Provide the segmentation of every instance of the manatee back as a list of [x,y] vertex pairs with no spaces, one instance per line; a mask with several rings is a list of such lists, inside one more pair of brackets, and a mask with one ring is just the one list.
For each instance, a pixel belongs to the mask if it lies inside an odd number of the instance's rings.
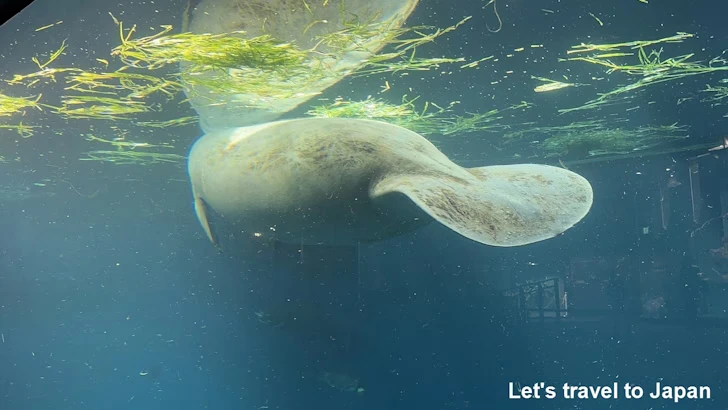
[[[372,186],[398,169],[411,171],[423,167],[411,164],[411,157],[423,156],[429,144],[424,138],[400,127],[374,121],[343,119],[303,119],[286,121],[207,134],[194,145],[189,158],[189,170],[196,202],[199,219],[206,220],[204,207],[209,207],[230,222],[258,232],[274,225],[280,228],[276,236],[285,241],[284,235],[290,231],[298,242],[306,236],[317,242],[351,242],[381,239],[414,229],[431,219],[405,197],[371,198],[370,193]],[[421,139],[420,153],[411,154],[413,139]],[[444,157],[433,147],[434,152]]]
[[[311,118],[276,122],[262,125],[214,132],[203,136],[195,145],[190,153],[189,166],[193,189],[215,209],[224,214],[249,213],[255,211],[272,211],[306,207],[321,207],[328,203],[333,206],[354,200],[366,202],[371,183],[394,170],[406,171],[412,168],[413,157],[432,155],[423,151],[433,150],[436,155],[444,156],[422,137],[403,128],[380,122],[364,120]],[[419,151],[413,151],[413,144],[419,145]]]

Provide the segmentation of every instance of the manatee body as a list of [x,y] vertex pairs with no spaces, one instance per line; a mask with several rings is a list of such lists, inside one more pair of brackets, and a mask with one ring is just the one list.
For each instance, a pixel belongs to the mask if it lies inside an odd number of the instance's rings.
[[212,243],[218,243],[216,224],[224,223],[244,236],[269,238],[288,243],[342,245],[382,240],[414,230],[434,220],[464,236],[481,243],[496,246],[518,246],[547,239],[562,233],[583,218],[591,207],[593,196],[590,184],[581,176],[562,168],[531,164],[463,168],[452,162],[425,138],[404,128],[383,122],[358,119],[304,118],[210,132],[200,138],[193,146],[189,156],[188,165],[197,216]]

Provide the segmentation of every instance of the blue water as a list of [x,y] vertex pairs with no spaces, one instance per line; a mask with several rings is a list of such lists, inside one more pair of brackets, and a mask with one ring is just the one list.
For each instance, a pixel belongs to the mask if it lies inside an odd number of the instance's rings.
[[[554,239],[518,248],[495,248],[474,243],[436,224],[402,237],[354,249],[284,249],[261,245],[236,252],[219,252],[209,243],[194,214],[184,165],[119,166],[77,160],[89,147],[83,133],[114,136],[111,122],[62,119],[32,111],[22,121],[41,126],[30,139],[21,139],[13,130],[0,130],[0,202],[0,410],[165,409],[497,409],[718,409],[727,408],[728,322],[725,273],[711,251],[722,246],[726,165],[724,151],[699,159],[699,173],[689,171],[690,158],[705,150],[566,165],[589,180],[596,194],[593,209],[581,223]],[[409,22],[444,27],[472,14],[471,22],[426,48],[428,56],[461,55],[474,59],[544,43],[540,58],[501,61],[476,70],[412,75],[391,80],[446,103],[457,99],[465,112],[485,111],[526,100],[537,105],[522,116],[505,118],[512,123],[562,124],[586,119],[586,112],[560,118],[549,95],[533,95],[530,74],[558,79],[564,72],[583,82],[604,71],[591,66],[578,73],[566,72],[557,58],[578,42],[616,42],[665,37],[681,31],[699,34],[693,43],[674,45],[670,55],[695,52],[697,61],[720,55],[726,45],[725,8],[714,1],[580,2],[497,0],[503,30],[489,33],[497,24],[491,7],[469,0],[442,2],[422,0]],[[185,1],[121,2],[40,0],[0,28],[0,79],[36,69],[30,58],[56,49],[64,37],[70,46],[58,65],[86,67],[118,43],[118,33],[108,12],[142,28],[181,22]],[[725,109],[696,102],[676,105],[677,98],[696,96],[706,83],[717,84],[726,76],[717,73],[668,85],[637,97],[644,109],[627,113],[623,107],[587,114],[604,118],[629,117],[630,125],[679,123],[689,125],[690,144],[720,144],[726,132]],[[699,400],[605,399],[509,399],[509,383],[596,386],[631,383],[651,391],[657,381],[670,385],[711,387],[711,397]],[[525,283],[557,278],[569,299],[566,317],[539,317],[538,303],[530,318],[506,292]],[[520,162],[510,154],[499,154],[492,142],[498,133],[479,133],[458,137],[436,137],[437,145],[456,162],[468,166]],[[193,125],[162,130],[137,130],[138,140],[174,141],[175,152],[183,156],[201,132]],[[701,274],[700,306],[695,317],[686,314],[685,278],[681,274],[682,255],[691,255]],[[361,99],[380,91],[381,78],[344,80],[325,95]],[[355,382],[364,392],[344,391],[321,380],[327,372]],[[564,106],[580,105],[594,93],[579,88],[561,100]],[[619,269],[632,275],[620,303],[614,273]],[[172,110],[179,117],[193,114],[188,105],[174,103]],[[679,183],[660,194],[668,173]],[[34,29],[61,20],[62,26],[38,32]],[[627,268],[616,267],[624,256],[631,258]],[[529,158],[529,162],[553,163],[555,159]],[[42,93],[62,93],[51,84]],[[529,142],[520,148],[526,162]],[[600,27],[589,13],[607,22]],[[671,209],[660,210],[667,197]]]

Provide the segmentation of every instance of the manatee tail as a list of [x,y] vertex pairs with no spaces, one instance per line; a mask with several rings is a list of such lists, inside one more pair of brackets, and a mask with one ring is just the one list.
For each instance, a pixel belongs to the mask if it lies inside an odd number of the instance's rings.
[[524,245],[544,240],[559,235],[579,222],[590,210],[593,199],[592,188],[588,181],[577,174],[561,168],[534,164],[503,165],[466,169],[467,177],[436,173],[423,175],[404,174],[387,176],[372,187],[371,194],[374,198],[391,193],[400,193],[406,195],[418,206],[436,220],[456,232],[472,240],[492,246],[509,247]]

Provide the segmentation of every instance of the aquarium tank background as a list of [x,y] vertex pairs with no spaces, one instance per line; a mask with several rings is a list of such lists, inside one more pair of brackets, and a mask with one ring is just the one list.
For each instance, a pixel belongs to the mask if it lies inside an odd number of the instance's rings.
[[0,410],[157,409],[717,409],[727,408],[728,284],[728,74],[726,6],[714,1],[525,2],[520,0],[438,1],[246,0],[65,1],[37,0],[13,16],[20,3],[0,4],[5,22],[0,29]]

